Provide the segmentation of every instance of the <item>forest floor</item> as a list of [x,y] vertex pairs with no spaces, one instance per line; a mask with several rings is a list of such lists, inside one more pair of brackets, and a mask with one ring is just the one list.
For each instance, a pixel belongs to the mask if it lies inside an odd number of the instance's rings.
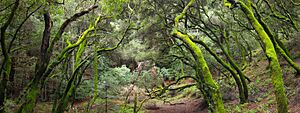
[[[276,105],[275,96],[273,92],[273,87],[271,83],[271,79],[268,73],[268,63],[267,59],[262,59],[254,62],[247,67],[244,72],[251,80],[248,86],[249,88],[249,102],[244,104],[239,104],[238,93],[235,87],[232,79],[226,80],[218,80],[217,82],[222,85],[221,91],[223,96],[225,107],[228,113],[276,113]],[[208,109],[206,104],[204,103],[200,93],[195,87],[191,87],[180,92],[176,92],[177,96],[170,96],[170,95],[160,99],[153,99],[145,102],[141,111],[143,113],[204,113],[208,113]],[[286,88],[287,96],[289,100],[289,113],[300,113],[300,78],[294,78],[295,72],[286,62],[281,62],[281,66],[283,71],[283,75]],[[105,99],[98,99],[95,103],[91,108],[91,112],[106,113],[105,108],[110,113],[120,112],[123,113],[131,113],[133,105],[132,103],[128,104],[127,108],[122,107],[125,102],[119,99],[109,99],[107,109],[105,103]],[[75,103],[72,109],[68,109],[70,113],[83,113],[86,105],[88,101],[87,100]],[[51,109],[50,103],[46,103],[44,104],[39,104],[37,107],[37,113],[50,113]],[[300,66],[300,59],[295,59],[296,63]],[[228,81],[229,82],[233,83],[233,85],[228,85]]]
[[157,105],[157,109],[149,109],[145,112],[150,113],[208,113],[207,106],[206,104],[202,102],[198,99],[191,99],[183,98],[185,99],[180,99],[180,100],[174,103],[170,104],[159,104]]
[[[218,79],[217,81],[221,86],[221,92],[223,96],[225,107],[228,113],[276,113],[276,102],[270,75],[269,76],[268,61],[263,55],[259,55],[263,57],[254,59],[254,60],[244,71],[245,75],[249,77],[252,81],[248,84],[249,90],[249,102],[244,104],[239,104],[238,94],[237,89],[234,82],[232,78],[226,79]],[[196,87],[191,87],[180,92],[176,92],[176,95],[174,96],[167,95],[166,97],[159,99],[153,99],[145,102],[141,111],[147,113],[208,113],[208,109],[206,104],[204,103],[200,93]],[[300,78],[295,78],[295,70],[288,65],[284,60],[285,59],[280,58],[281,62],[281,66],[287,95],[289,102],[289,113],[300,113]],[[123,108],[124,100],[116,99],[109,99],[107,107],[105,99],[97,99],[95,103],[91,108],[92,112],[102,113],[106,113],[106,109],[109,113],[121,112],[122,113],[132,113],[132,103],[128,104],[127,108]],[[75,103],[73,107],[68,110],[68,112],[73,113],[85,113],[85,109],[87,104],[90,100],[83,100]],[[52,103],[46,102],[48,103],[38,103],[36,109],[37,113],[51,113]],[[294,61],[300,66],[300,58],[299,57]]]
[[[249,102],[244,104],[239,104],[239,100],[237,97],[238,92],[236,88],[233,90],[229,90],[229,92],[223,91],[228,89],[224,83],[217,81],[225,87],[221,88],[221,91],[223,95],[223,99],[228,99],[224,101],[227,112],[234,113],[272,113],[276,112],[276,102],[270,75],[269,76],[268,62],[266,58],[260,57],[255,62],[250,64],[244,71],[244,72],[251,80],[248,86],[249,88]],[[191,97],[193,98],[185,98],[165,104],[160,103],[156,105],[156,107],[149,109],[146,108],[146,113],[208,113],[207,105],[203,104],[202,99]],[[295,78],[295,70],[289,66],[289,64],[282,58],[280,58],[284,81],[286,88],[286,93],[288,98],[289,104],[288,109],[289,107],[289,113],[300,113],[300,78]],[[294,60],[300,66],[300,58]],[[233,85],[228,87],[232,89]]]
[[[265,58],[248,67],[245,71],[246,75],[253,81],[249,83],[249,94],[250,92],[249,102],[244,104],[239,104],[239,101],[236,95],[230,100],[225,102],[225,106],[228,112],[233,113],[272,113],[276,112],[276,105],[275,96],[273,93],[273,88],[271,83],[271,79],[269,75],[267,70],[268,62]],[[208,113],[207,105],[200,101],[202,99],[196,98],[184,98],[177,101],[165,104],[157,104],[154,108],[146,110],[146,113]],[[284,80],[287,94],[289,102],[289,113],[300,113],[300,82],[300,78],[294,78],[294,70],[285,62],[281,63],[283,71]],[[300,59],[295,60],[298,65],[300,65]],[[235,91],[234,92],[235,94],[239,94]],[[221,93],[225,95],[227,93]]]

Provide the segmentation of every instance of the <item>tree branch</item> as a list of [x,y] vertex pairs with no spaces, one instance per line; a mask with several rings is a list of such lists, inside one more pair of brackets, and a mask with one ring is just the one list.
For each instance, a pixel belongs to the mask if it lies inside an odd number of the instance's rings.
[[52,41],[48,50],[48,53],[51,53],[53,51],[53,47],[56,42],[60,39],[65,30],[67,26],[80,17],[86,14],[87,14],[98,7],[99,6],[96,5],[92,6],[82,11],[75,14],[71,17],[66,20],[61,26],[59,30],[56,35]]
[[27,16],[26,17],[18,27],[13,36],[12,41],[11,39],[9,46],[8,47],[8,51],[10,54],[12,46],[14,41],[15,41],[16,38],[17,40],[17,35],[19,31],[20,31],[22,27],[29,18],[31,16],[43,6],[41,5],[37,8]]
[[9,4],[8,6],[2,9],[0,9],[0,13],[1,12],[7,9],[12,6],[12,5],[16,3],[16,2]]
[[0,73],[1,76],[2,70],[5,66],[6,67],[5,65],[9,66],[10,65],[9,63],[11,59],[10,58],[8,54],[7,47],[6,49],[5,33],[8,27],[12,21],[17,9],[18,9],[19,3],[20,0],[16,0],[15,4],[12,9],[8,19],[1,28],[0,36],[0,40],[2,53],[4,57],[4,58],[3,62],[4,61],[1,66]]
[[125,38],[128,31],[129,31],[130,25],[128,25],[124,33],[123,34],[122,38],[121,39],[114,47],[108,48],[101,48],[97,50],[98,55],[99,54],[104,51],[112,51],[119,47],[122,42]]

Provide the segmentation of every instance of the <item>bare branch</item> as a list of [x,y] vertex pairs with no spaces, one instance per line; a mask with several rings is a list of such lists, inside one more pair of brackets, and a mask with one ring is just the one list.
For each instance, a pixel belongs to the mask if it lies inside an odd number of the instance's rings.
[[123,34],[122,38],[121,39],[114,47],[110,48],[102,48],[97,50],[97,52],[98,54],[104,51],[112,51],[119,47],[122,42],[125,38],[128,31],[129,31],[130,25],[128,25],[124,33]]
[[1,12],[7,9],[12,6],[12,5],[16,3],[16,2],[9,4],[8,6],[2,9],[0,9],[0,13]]
[[17,40],[17,35],[19,31],[20,31],[22,27],[29,18],[30,17],[43,6],[41,5],[32,12],[28,15],[26,17],[18,27],[13,36],[12,41],[11,39],[9,46],[8,47],[8,51],[10,54],[12,46],[14,41],[15,41],[16,38]]

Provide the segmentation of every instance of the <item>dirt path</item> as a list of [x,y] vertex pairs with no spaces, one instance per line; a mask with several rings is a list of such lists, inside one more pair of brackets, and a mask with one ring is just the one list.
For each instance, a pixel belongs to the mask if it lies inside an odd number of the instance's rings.
[[208,111],[206,105],[200,102],[200,100],[196,100],[186,99],[184,100],[180,100],[180,101],[169,104],[165,104],[155,105],[157,106],[150,108],[152,107],[144,107],[147,109],[146,113],[208,113]]

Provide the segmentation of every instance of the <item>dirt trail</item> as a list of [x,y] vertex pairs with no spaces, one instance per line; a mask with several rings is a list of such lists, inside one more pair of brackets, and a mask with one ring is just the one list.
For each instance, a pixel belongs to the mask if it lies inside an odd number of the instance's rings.
[[157,107],[148,108],[146,112],[147,113],[208,113],[208,111],[206,105],[200,102],[200,100],[195,100],[188,99],[184,100],[180,100],[180,101],[169,104],[160,104],[155,106]]

